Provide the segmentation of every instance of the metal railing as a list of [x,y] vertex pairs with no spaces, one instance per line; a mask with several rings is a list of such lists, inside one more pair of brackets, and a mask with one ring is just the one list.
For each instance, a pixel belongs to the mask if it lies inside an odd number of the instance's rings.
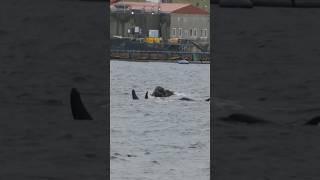
[[151,51],[135,50],[112,50],[111,48],[111,54],[112,52],[117,53],[157,53],[172,54],[193,54],[206,55],[210,55],[210,52],[191,52],[175,51]]

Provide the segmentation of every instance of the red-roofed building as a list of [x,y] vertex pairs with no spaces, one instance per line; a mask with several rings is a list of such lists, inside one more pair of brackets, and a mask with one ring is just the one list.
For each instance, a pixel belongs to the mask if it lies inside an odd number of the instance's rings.
[[210,14],[206,11],[202,9],[195,7],[191,5],[187,5],[187,6],[182,7],[175,10],[170,13],[183,14],[196,14],[200,15],[200,14],[204,15],[208,15]]
[[125,6],[128,10],[138,10],[148,12],[155,12],[159,10],[159,12],[166,13],[173,13],[192,14],[204,14],[208,15],[209,13],[206,11],[202,9],[186,3],[161,3],[141,2],[128,2],[118,1],[117,3],[113,3],[110,7],[114,9],[118,7],[121,9]]
[[[139,36],[147,36],[150,30],[159,30],[160,37],[165,40],[172,38],[190,39],[202,42],[206,42],[209,43],[210,21],[210,14],[206,11],[190,4],[182,3],[162,3],[140,2],[125,2],[121,1],[110,5],[111,13],[111,19],[110,23],[111,31],[111,35],[130,36],[130,28],[138,26],[141,30]],[[119,26],[117,19],[121,21],[123,24]],[[128,17],[125,23],[124,17]]]

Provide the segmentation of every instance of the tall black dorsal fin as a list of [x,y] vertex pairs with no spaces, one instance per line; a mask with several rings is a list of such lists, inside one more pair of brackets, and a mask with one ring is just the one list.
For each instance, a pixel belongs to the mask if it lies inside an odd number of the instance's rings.
[[148,90],[145,95],[145,99],[148,99]]
[[132,96],[133,100],[138,100],[139,99],[137,95],[136,94],[134,89],[132,89]]
[[81,99],[80,94],[76,88],[72,88],[70,96],[71,110],[72,110],[73,118],[76,120],[93,120],[91,116],[88,112],[83,104]]

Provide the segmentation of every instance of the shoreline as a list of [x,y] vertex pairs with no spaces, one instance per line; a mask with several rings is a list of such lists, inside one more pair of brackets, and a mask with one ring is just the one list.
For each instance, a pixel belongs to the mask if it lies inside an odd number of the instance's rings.
[[[157,62],[172,63],[177,63],[177,60],[146,60],[130,59],[110,59],[110,61],[121,61],[136,62]],[[210,61],[189,61],[189,64],[210,64]]]

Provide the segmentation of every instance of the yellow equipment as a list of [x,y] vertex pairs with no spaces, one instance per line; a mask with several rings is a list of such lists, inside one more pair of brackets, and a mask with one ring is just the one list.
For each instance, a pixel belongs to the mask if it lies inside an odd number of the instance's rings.
[[153,44],[156,43],[160,43],[160,38],[151,37],[147,37],[146,39],[145,37],[145,42]]
[[170,38],[172,39],[168,39],[168,42],[172,44],[178,44],[179,42],[179,38]]

